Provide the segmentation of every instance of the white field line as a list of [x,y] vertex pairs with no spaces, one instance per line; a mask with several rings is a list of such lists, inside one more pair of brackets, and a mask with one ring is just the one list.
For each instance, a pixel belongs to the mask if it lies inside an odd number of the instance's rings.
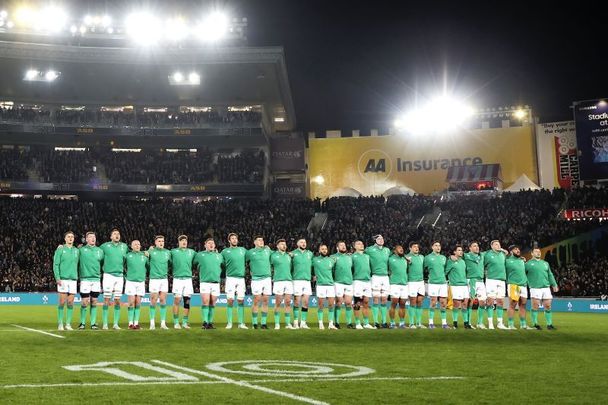
[[34,329],[18,325],[14,324],[11,325],[13,326],[27,331],[34,332],[50,336],[58,338],[65,338],[65,336],[60,335],[48,332],[42,330]]
[[310,398],[276,390],[253,384],[249,382],[235,380],[225,377],[199,370],[192,369],[157,360],[152,360],[152,362],[194,374],[198,374],[215,380],[219,380],[224,382],[242,387],[248,388],[267,393],[315,405],[328,405],[328,403]]
[[[86,383],[66,383],[44,384],[25,384],[5,385],[0,387],[4,389],[25,388],[44,388],[67,387],[113,386],[161,385],[182,385],[205,384],[232,384],[229,382],[218,380],[212,381],[162,381],[140,382],[108,382]],[[428,377],[372,377],[350,378],[345,381],[426,381],[449,380],[460,380],[467,377],[453,376],[430,376]],[[249,380],[248,383],[269,383],[292,382],[329,381],[344,381],[345,379],[340,376],[335,378],[300,378],[278,379],[269,379]]]

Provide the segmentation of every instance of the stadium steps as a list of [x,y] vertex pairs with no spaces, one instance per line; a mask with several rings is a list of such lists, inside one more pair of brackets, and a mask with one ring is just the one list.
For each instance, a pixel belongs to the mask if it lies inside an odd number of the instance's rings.
[[325,212],[316,212],[309,222],[307,229],[309,235],[317,235],[324,227],[328,221],[328,214]]
[[444,221],[446,216],[442,211],[440,207],[434,206],[432,210],[428,212],[423,216],[422,220],[418,222],[418,227],[429,228],[427,227],[432,227],[436,226]]
[[95,163],[96,168],[96,172],[98,179],[104,183],[108,183],[108,179],[106,171],[104,165],[97,161]]

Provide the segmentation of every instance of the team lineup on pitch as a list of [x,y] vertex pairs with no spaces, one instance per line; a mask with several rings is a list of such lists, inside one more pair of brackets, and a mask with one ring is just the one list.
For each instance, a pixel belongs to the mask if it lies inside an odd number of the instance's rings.
[[[132,240],[130,249],[120,239],[120,230],[113,229],[108,242],[96,247],[96,233],[86,232],[86,245],[76,248],[74,244],[75,234],[71,231],[64,233],[65,245],[58,246],[53,261],[53,270],[59,294],[57,317],[59,330],[71,330],[74,297],[78,290],[81,297],[79,330],[85,329],[89,306],[91,329],[97,329],[98,298],[103,289],[102,329],[109,329],[109,307],[113,306],[113,329],[120,329],[120,302],[123,292],[128,296],[128,329],[140,329],[141,300],[146,293],[146,279],[148,279],[150,329],[156,329],[156,308],[160,303],[160,329],[167,329],[167,296],[169,289],[169,268],[171,268],[173,301],[172,309],[173,329],[190,329],[191,298],[194,293],[193,270],[199,269],[202,329],[214,329],[215,305],[220,294],[222,274],[225,270],[225,291],[228,303],[226,329],[233,328],[233,309],[236,300],[238,329],[246,329],[244,305],[246,269],[250,273],[253,298],[251,326],[255,329],[268,329],[269,299],[274,294],[274,329],[281,329],[281,314],[287,329],[308,329],[308,302],[313,293],[311,281],[316,283],[318,329],[325,329],[325,303],[327,307],[328,330],[340,329],[342,307],[348,329],[408,329],[435,328],[435,311],[438,305],[442,329],[458,328],[461,317],[465,329],[494,329],[494,310],[496,310],[497,329],[515,329],[514,312],[518,312],[520,329],[541,329],[538,318],[539,309],[543,308],[548,329],[554,329],[551,310],[552,290],[557,292],[557,284],[548,263],[541,259],[540,249],[534,247],[531,260],[526,261],[517,245],[510,246],[508,251],[502,248],[498,240],[491,241],[489,251],[481,252],[479,242],[471,242],[466,253],[461,245],[454,246],[449,257],[441,255],[441,242],[433,241],[431,254],[421,255],[419,242],[410,242],[407,255],[403,246],[397,244],[392,251],[385,247],[383,235],[373,236],[374,245],[366,247],[361,239],[351,243],[354,251],[350,253],[344,240],[336,243],[336,253],[330,256],[328,246],[321,243],[316,256],[308,249],[306,239],[299,239],[295,250],[288,252],[285,239],[276,240],[276,252],[266,246],[263,236],[254,236],[254,248],[247,250],[239,246],[238,234],[228,234],[229,246],[218,253],[213,237],[204,241],[205,250],[196,252],[188,247],[188,236],[178,236],[178,248],[166,250],[164,236],[156,235],[153,246],[143,252],[140,240]],[[426,296],[430,299],[427,325],[422,324],[422,304]],[[532,327],[527,324],[526,307],[528,296],[532,299]],[[448,296],[452,302],[452,327],[447,322]],[[477,325],[473,325],[473,307],[477,308]],[[505,305],[508,313],[508,325],[503,322]],[[64,325],[64,306],[68,307]],[[180,320],[180,303],[184,310]]]

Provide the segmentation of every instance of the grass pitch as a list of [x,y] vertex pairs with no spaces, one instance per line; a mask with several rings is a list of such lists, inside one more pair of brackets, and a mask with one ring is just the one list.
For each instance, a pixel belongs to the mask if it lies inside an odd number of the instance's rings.
[[[317,330],[315,312],[309,315],[310,330],[223,330],[224,308],[216,309],[217,330],[200,330],[200,308],[194,309],[192,330],[82,331],[56,332],[56,307],[30,306],[0,306],[0,403],[79,403],[91,401],[103,403],[188,403],[205,401],[221,403],[304,403],[320,404],[375,403],[522,403],[550,401],[560,403],[608,403],[608,351],[606,347],[608,319],[605,315],[561,313],[553,315],[557,331],[419,330]],[[78,309],[76,305],[73,320],[78,321]],[[148,319],[145,307],[141,319]],[[25,330],[14,325],[37,330]]]

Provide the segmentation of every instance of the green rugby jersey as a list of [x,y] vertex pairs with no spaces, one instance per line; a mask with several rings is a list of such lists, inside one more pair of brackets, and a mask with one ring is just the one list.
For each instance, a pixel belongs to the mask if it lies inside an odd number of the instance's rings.
[[291,269],[291,265],[292,261],[291,255],[287,252],[282,252],[276,251],[271,254],[270,260],[273,270],[273,281],[292,281]]
[[132,251],[126,254],[126,263],[127,269],[126,280],[134,282],[141,282],[145,281],[146,277],[146,273],[149,261],[148,257],[145,256],[144,252],[136,252]]
[[445,273],[448,278],[450,286],[467,286],[466,267],[466,263],[464,259],[458,257],[458,261],[454,261],[450,259],[447,259],[447,263],[445,269]]
[[370,281],[371,277],[371,268],[370,257],[366,254],[362,252],[356,252],[352,254],[353,268],[353,276],[354,280],[361,281]]
[[194,250],[189,248],[175,248],[171,250],[171,256],[172,270],[173,278],[180,279],[185,279],[192,278],[192,266],[195,254],[196,254]]
[[525,263],[525,268],[528,281],[529,288],[539,288],[554,287],[558,285],[550,268],[549,263],[544,260],[540,259],[532,259]]
[[506,269],[505,265],[506,259],[506,255],[501,251],[495,252],[497,251],[490,250],[482,253],[484,262],[484,266],[487,273],[485,278],[489,279],[506,281]]
[[245,274],[245,259],[247,251],[245,248],[236,246],[238,247],[228,247],[222,250],[221,254],[223,255],[226,271],[226,276],[229,277],[240,278],[244,278]]
[[104,253],[103,268],[103,272],[116,276],[122,277],[124,273],[124,265],[126,256],[128,251],[128,247],[126,243],[122,242],[115,243],[111,241],[103,243],[100,247]]
[[89,281],[99,281],[101,277],[101,264],[103,260],[104,254],[102,249],[96,246],[83,245],[79,250],[79,276],[80,280]]
[[466,275],[468,279],[472,279],[482,281],[484,277],[484,262],[483,257],[481,254],[470,252],[466,252],[464,255],[464,259],[466,266]]
[[527,286],[527,279],[525,267],[525,261],[521,258],[517,258],[510,254],[506,259],[505,264],[507,280],[507,284],[514,284],[520,286]]
[[199,281],[209,283],[219,283],[221,278],[222,266],[224,262],[224,257],[216,251],[200,251],[195,256],[194,261],[194,265],[198,267],[199,271]]
[[307,250],[302,250],[298,248],[291,252],[292,256],[293,270],[293,280],[301,280],[310,281],[311,279],[312,260],[314,255],[311,251]]
[[313,267],[316,278],[317,285],[324,286],[329,286],[334,285],[333,275],[332,272],[334,264],[334,260],[330,257],[317,256],[313,260]]
[[79,251],[75,246],[68,247],[64,245],[56,249],[53,260],[53,272],[56,280],[78,280],[78,271]]
[[428,284],[445,284],[446,282],[445,272],[446,260],[447,260],[445,256],[433,252],[424,257],[424,268],[427,269],[429,275]]
[[334,279],[336,283],[342,284],[349,285],[353,284],[353,273],[352,269],[353,265],[352,255],[345,253],[336,253],[331,256],[335,260],[334,273]]
[[262,248],[253,248],[248,250],[246,255],[246,259],[249,264],[252,280],[260,280],[265,279],[271,277],[271,272],[270,259],[271,251],[269,247],[265,246]]
[[395,254],[394,254],[389,257],[388,263],[390,274],[390,285],[407,285],[408,279],[407,274],[407,270],[408,264],[406,258]]
[[406,254],[406,258],[410,259],[410,263],[408,265],[408,280],[412,282],[419,282],[424,280],[424,260],[425,256],[420,254],[416,254],[410,252],[410,253]]
[[149,250],[149,260],[150,272],[149,279],[166,279],[168,276],[169,266],[171,263],[171,252],[167,249],[161,249],[154,247]]
[[384,276],[388,276],[388,259],[391,254],[389,249],[385,247],[381,247],[377,245],[366,247],[365,252],[370,258],[372,275]]

